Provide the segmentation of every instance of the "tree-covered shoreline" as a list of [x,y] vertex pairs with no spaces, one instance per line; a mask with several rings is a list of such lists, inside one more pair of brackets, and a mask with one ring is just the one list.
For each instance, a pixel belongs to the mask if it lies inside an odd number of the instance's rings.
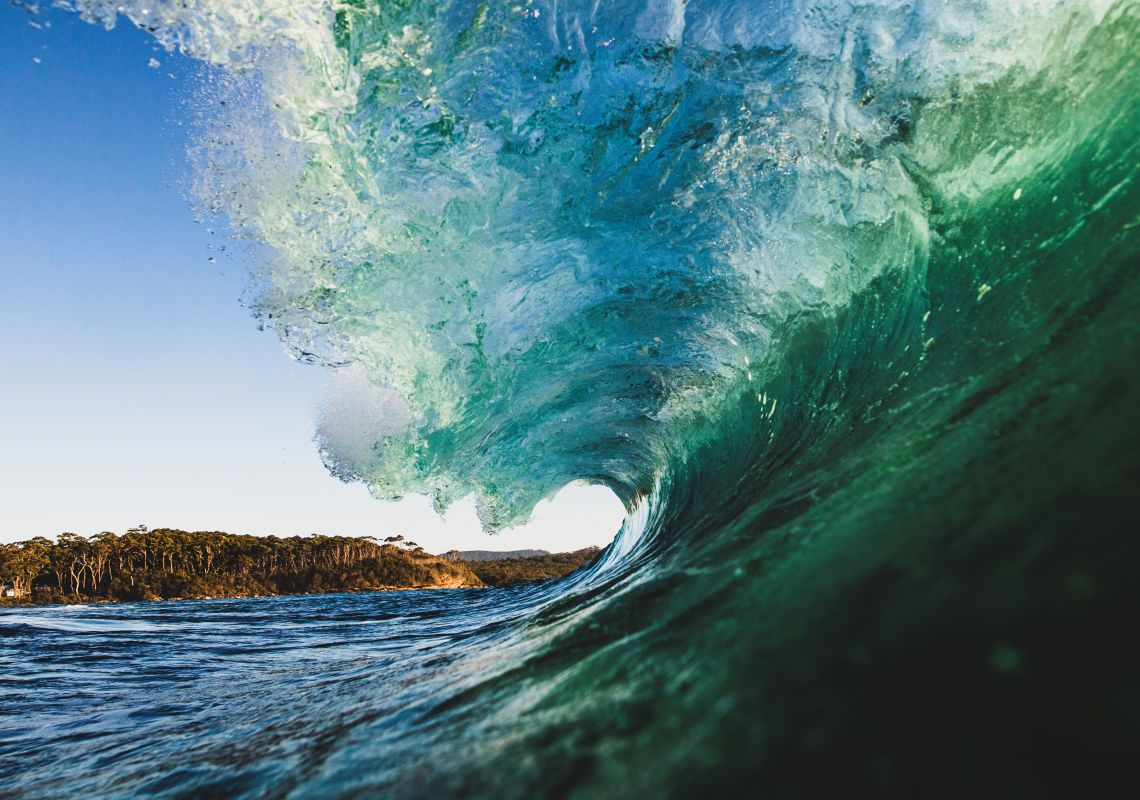
[[[485,585],[494,587],[526,582],[535,582],[558,578],[584,567],[594,561],[602,552],[601,548],[593,546],[571,552],[561,553],[548,553],[530,556],[487,560],[472,560],[461,562],[466,564]],[[458,551],[451,551],[443,556],[446,560],[457,561]]]
[[390,589],[483,587],[483,583],[466,565],[441,559],[400,536],[382,542],[373,538],[313,535],[306,537],[263,537],[215,532],[191,532],[166,528],[150,530],[143,525],[119,535],[108,531],[88,538],[72,533],[61,534],[54,543],[43,536],[0,546],[0,586],[9,586],[15,597],[3,599],[3,603],[31,604],[88,601],[118,601],[278,595]]

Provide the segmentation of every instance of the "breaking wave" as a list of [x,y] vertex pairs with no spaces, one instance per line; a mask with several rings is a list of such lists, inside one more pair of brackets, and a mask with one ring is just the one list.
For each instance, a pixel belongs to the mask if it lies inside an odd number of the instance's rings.
[[[695,795],[710,782],[742,794],[759,781],[777,795],[832,796],[843,778],[859,791],[951,797],[1000,786],[1031,796],[1071,784],[1053,748],[1068,748],[1070,766],[1121,746],[1137,725],[1111,709],[1129,695],[1132,650],[1102,651],[1135,621],[1136,590],[1121,571],[1138,546],[1123,535],[1137,463],[1137,259],[1140,6],[1130,0],[869,1],[713,0],[475,0],[257,4],[251,0],[72,2],[73,9],[108,26],[123,17],[216,69],[198,98],[200,135],[192,150],[196,205],[267,248],[253,275],[254,309],[296,358],[335,369],[340,376],[317,435],[329,469],[385,498],[428,492],[440,508],[473,491],[489,530],[524,521],[537,501],[576,479],[609,485],[632,513],[618,539],[594,571],[526,595],[525,613],[474,640],[498,648],[494,669],[473,654],[457,690],[432,671],[416,722],[384,732],[393,712],[360,724],[367,730],[300,786],[311,791],[600,796]],[[1095,671],[1060,652],[1083,644],[1097,649],[1105,683],[1043,711],[1051,681],[1088,683]],[[1020,741],[1004,761],[985,748]]]

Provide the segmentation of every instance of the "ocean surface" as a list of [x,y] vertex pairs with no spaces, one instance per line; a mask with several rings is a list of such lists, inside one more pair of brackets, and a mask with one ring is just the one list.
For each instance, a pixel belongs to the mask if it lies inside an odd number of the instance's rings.
[[[0,617],[3,727],[0,755],[5,783],[21,797],[99,797],[312,796],[344,795],[394,784],[410,790],[398,773],[423,755],[392,744],[413,730],[437,727],[449,716],[437,708],[442,695],[453,695],[511,665],[510,632],[526,622],[542,593],[526,588],[500,591],[450,590],[365,593],[249,599],[82,605],[4,611]],[[361,747],[384,754],[364,776],[353,754]]]
[[251,308],[295,357],[341,376],[318,435],[328,468],[386,498],[425,492],[442,508],[473,491],[489,530],[524,520],[536,501],[576,479],[609,485],[631,513],[600,565],[557,583],[518,589],[190,602],[2,612],[0,786],[19,797],[999,797],[1096,796],[1131,772],[1140,740],[1140,543],[1135,509],[1140,475],[1140,187],[1140,4],[1133,0],[834,0],[582,0],[295,3],[73,1],[94,23],[132,22],[210,66],[192,106],[194,208],[264,249],[251,280]]

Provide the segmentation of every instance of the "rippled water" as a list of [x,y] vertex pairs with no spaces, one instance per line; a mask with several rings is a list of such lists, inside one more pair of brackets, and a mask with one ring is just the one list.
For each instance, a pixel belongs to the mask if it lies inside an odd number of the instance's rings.
[[511,652],[504,632],[532,611],[538,594],[526,588],[491,592],[447,590],[61,607],[0,612],[0,703],[5,721],[0,747],[5,785],[29,796],[129,796],[278,795],[350,789],[363,774],[337,763],[347,748],[364,746],[376,755],[367,773],[373,782],[404,765],[385,744],[428,724],[439,698],[502,669]]

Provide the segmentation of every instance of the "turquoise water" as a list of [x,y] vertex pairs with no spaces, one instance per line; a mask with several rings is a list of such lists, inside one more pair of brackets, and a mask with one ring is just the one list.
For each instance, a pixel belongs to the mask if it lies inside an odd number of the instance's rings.
[[[457,795],[538,796],[848,795],[1032,797],[1086,793],[1124,773],[1140,734],[1134,486],[1140,476],[1137,253],[1140,5],[1134,2],[418,2],[298,4],[124,4],[127,17],[216,67],[198,99],[195,205],[267,248],[253,278],[253,308],[298,358],[338,369],[347,403],[332,403],[319,442],[330,469],[384,497],[430,492],[441,508],[474,490],[489,529],[524,519],[537,500],[578,478],[611,486],[631,512],[602,565],[563,583],[522,590],[261,601],[236,629],[209,603],[43,612],[1,618],[12,659],[68,649],[71,636],[93,644],[95,660],[64,669],[60,682],[8,680],[3,691],[34,708],[0,747],[30,765],[5,781],[24,793],[267,796]],[[249,651],[212,653],[213,678],[190,683],[197,706],[157,712],[153,737],[135,737],[122,709],[156,703],[149,683],[112,689],[119,650],[140,670],[203,669],[189,642],[252,637]],[[171,614],[163,635],[84,631],[98,620],[145,623]],[[113,727],[94,762],[67,725]],[[286,649],[285,665],[256,654],[267,636]],[[78,3],[89,17],[109,23],[115,4]],[[45,627],[44,619],[79,618],[80,631]],[[86,695],[64,689],[77,675],[94,683]]]

